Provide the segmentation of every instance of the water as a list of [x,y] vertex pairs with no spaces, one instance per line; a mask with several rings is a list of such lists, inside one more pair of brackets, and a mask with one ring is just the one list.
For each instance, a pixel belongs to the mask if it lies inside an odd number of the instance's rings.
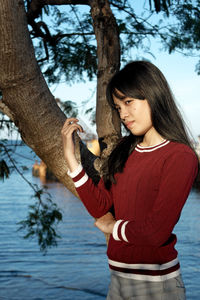
[[[49,249],[46,257],[41,253],[35,240],[23,240],[22,233],[18,232],[16,223],[25,218],[27,213],[27,208],[33,200],[29,197],[33,194],[30,187],[15,172],[4,183],[0,182],[0,202],[1,206],[0,215],[0,300],[44,300],[55,299],[59,300],[72,299],[98,300],[105,299],[107,292],[109,281],[109,272],[107,264],[106,251],[106,246],[104,236],[93,224],[93,219],[85,210],[81,202],[59,183],[48,183],[49,192],[50,192],[63,213],[63,222],[59,225],[58,230],[62,238],[58,243],[58,247]],[[177,246],[182,269],[183,277],[187,290],[187,299],[192,300],[200,300],[200,269],[199,265],[200,253],[200,195],[196,190],[192,190],[179,222],[175,230],[178,236],[178,242]],[[34,183],[41,184],[38,178],[32,177],[31,172],[31,167],[35,160],[28,160],[16,155],[17,160],[30,167],[25,173],[28,179]],[[19,152],[31,159],[33,156],[26,146]]]

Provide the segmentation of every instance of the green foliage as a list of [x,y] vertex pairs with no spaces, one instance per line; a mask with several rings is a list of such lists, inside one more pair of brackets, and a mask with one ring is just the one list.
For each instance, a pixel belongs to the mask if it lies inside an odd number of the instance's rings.
[[[26,166],[19,167],[17,161],[13,158],[13,154],[15,150],[19,145],[14,145],[14,149],[8,146],[8,141],[1,141],[0,146],[0,151],[1,157],[5,157],[1,159],[0,164],[0,180],[4,180],[4,179],[9,177],[11,170],[15,170],[24,180],[31,188],[34,193],[33,197],[35,200],[34,204],[30,205],[28,213],[27,218],[18,223],[19,227],[20,226],[18,230],[23,230],[27,233],[24,236],[25,239],[32,238],[37,238],[40,249],[46,255],[48,247],[56,246],[58,238],[60,238],[56,231],[58,223],[62,220],[62,216],[61,212],[58,207],[53,201],[50,194],[47,191],[47,187],[40,188],[36,185],[32,184],[25,176],[24,171],[28,170]],[[5,158],[9,161],[10,165],[6,162]]]
[[66,100],[68,101],[61,102],[61,108],[64,113],[68,116],[73,117],[77,117],[78,113],[78,109],[76,103],[70,100]]
[[[97,70],[97,64],[96,43],[91,16],[89,12],[90,6],[64,5],[66,6],[44,6],[37,16],[39,20],[36,20],[30,31],[35,48],[37,60],[43,72],[49,83],[58,83],[64,80],[70,82],[82,80],[86,77],[91,80],[96,76]],[[127,54],[132,47],[143,48],[149,36],[155,36],[155,28],[146,21],[146,16],[142,17],[137,15],[134,10],[134,5],[130,5],[127,1],[116,0],[111,2],[111,6],[115,10],[120,34],[123,39],[121,50],[122,60],[128,59]],[[148,14],[152,14],[149,10]],[[27,4],[27,11],[29,6]]]
[[[48,6],[41,3],[35,18],[31,23],[30,32],[35,48],[37,60],[48,82],[52,84],[60,82],[64,80],[71,82],[87,79],[91,80],[97,75],[97,64],[96,43],[91,16],[89,11],[90,5],[65,5],[61,6],[51,5]],[[200,0],[152,0],[141,2],[139,11],[134,1],[122,0],[111,0],[110,4],[117,21],[121,45],[121,61],[126,62],[132,59],[133,54],[132,49],[141,50],[142,56],[146,53],[150,53],[152,38],[159,38],[162,42],[164,46],[170,53],[178,49],[182,51],[186,49],[190,50],[194,49],[199,50],[200,26],[199,8],[200,4]],[[29,14],[30,0],[26,0],[26,5],[27,11]]]
[[184,3],[182,7],[177,7],[176,11],[175,12],[177,17],[180,21],[181,26],[180,27],[180,34],[182,35],[183,41],[182,47],[184,50],[184,47],[193,48],[199,50],[200,48],[200,11],[199,6],[200,8],[200,1],[196,1],[196,6],[194,6],[190,4],[185,4]]
[[63,9],[56,6],[48,6],[48,17],[47,19],[46,6],[41,10],[40,20],[34,28],[30,31],[34,44],[36,53],[36,57],[43,72],[49,83],[57,83],[64,79],[64,80],[73,82],[74,81],[83,80],[86,75],[89,80],[92,80],[96,74],[97,66],[96,47],[96,43],[90,17],[88,13],[89,7],[80,13],[78,9],[75,6],[67,5]]
[[73,43],[68,40],[61,41],[57,47],[51,46],[48,48],[51,56],[51,62],[50,59],[46,67],[45,62],[39,63],[43,70],[43,72],[49,83],[53,84],[54,83],[59,82],[64,79],[68,82],[77,80],[79,77],[79,80],[83,80],[85,73],[88,79],[92,80],[96,74],[97,67],[96,48],[92,45],[88,46],[87,49],[85,44],[78,41]]
[[6,158],[6,153],[9,152],[9,148],[8,150],[5,146],[6,142],[7,141],[1,140],[0,147],[0,154],[1,158],[0,163],[0,180],[4,181],[7,177],[8,179],[10,175],[10,169],[7,163]]
[[168,25],[169,30],[168,31],[168,35],[166,32],[164,35],[165,42],[168,49],[170,53],[177,50],[185,51],[189,50],[185,54],[192,55],[191,51],[196,50],[197,54],[200,49],[200,2],[199,0],[181,0],[179,1],[173,1],[173,2],[169,9],[169,12],[172,17]]
[[87,115],[89,115],[89,119],[92,125],[95,125],[96,121],[96,112],[94,107],[91,107],[89,108],[85,111],[86,116]]
[[[48,6],[41,3],[35,18],[31,23],[30,31],[36,51],[36,56],[43,72],[49,83],[58,83],[64,80],[71,82],[87,79],[91,80],[96,76],[97,67],[96,43],[91,16],[89,11],[90,5],[65,5],[61,6],[51,5]],[[200,43],[200,0],[148,0],[136,5],[135,1],[121,0],[112,0],[110,3],[113,13],[117,21],[121,45],[121,61],[126,62],[133,58],[133,54],[132,49],[141,50],[141,58],[146,53],[150,54],[152,38],[158,38],[170,53],[176,50],[181,51],[188,50],[187,55],[192,54],[188,51],[199,51]],[[28,14],[31,0],[25,0],[27,12]],[[197,70],[199,70],[199,64],[197,64]]]
[[[57,246],[57,239],[61,237],[56,233],[56,228],[59,222],[62,221],[62,215],[57,205],[52,200],[50,195],[46,192],[44,188],[40,189],[36,188],[34,196],[33,197],[37,200],[34,204],[29,206],[29,211],[26,219],[19,222],[18,225],[20,226],[18,230],[25,230],[26,234],[24,235],[24,239],[37,238],[40,249],[46,255],[48,247]],[[44,196],[44,199],[41,198]]]
[[152,9],[152,4],[153,4],[157,13],[162,12],[160,11],[164,11],[167,15],[168,17],[169,15],[169,9],[168,9],[173,1],[174,0],[169,1],[171,0],[153,0],[155,1],[149,0],[150,9]]

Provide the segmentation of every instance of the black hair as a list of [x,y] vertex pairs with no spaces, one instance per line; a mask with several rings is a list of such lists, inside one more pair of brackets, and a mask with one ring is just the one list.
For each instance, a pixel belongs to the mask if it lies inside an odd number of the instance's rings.
[[[107,87],[107,100],[111,107],[115,108],[113,97],[114,94],[118,99],[122,99],[125,97],[120,97],[118,91],[126,97],[129,97],[142,100],[147,99],[151,112],[152,123],[157,132],[165,139],[187,145],[194,150],[189,137],[186,127],[179,110],[176,104],[172,93],[166,79],[160,70],[153,64],[147,61],[133,61],[125,66],[125,67],[116,73],[111,79]],[[135,136],[131,133],[123,138],[122,138],[109,157],[106,168],[104,166],[104,173],[103,177],[106,188],[109,189],[112,183],[116,183],[114,175],[118,172],[122,172],[128,157],[135,147],[137,143],[141,142],[143,140],[143,136]]]

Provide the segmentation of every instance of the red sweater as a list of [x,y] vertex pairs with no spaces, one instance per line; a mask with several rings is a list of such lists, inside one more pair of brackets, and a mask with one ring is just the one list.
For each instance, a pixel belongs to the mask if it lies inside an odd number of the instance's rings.
[[119,276],[141,280],[162,281],[177,276],[180,268],[177,256],[177,252],[174,247],[176,243],[176,236],[172,233],[173,229],[179,218],[181,211],[190,191],[195,178],[197,174],[198,162],[196,155],[188,146],[170,141],[165,141],[158,145],[150,147],[142,147],[138,145],[129,157],[126,163],[123,173],[116,174],[117,184],[113,184],[110,191],[106,191],[102,179],[96,187],[80,165],[73,173],[69,173],[73,180],[80,198],[89,212],[93,217],[98,218],[107,213],[114,203],[116,223],[112,234],[110,238],[107,253],[111,270]]

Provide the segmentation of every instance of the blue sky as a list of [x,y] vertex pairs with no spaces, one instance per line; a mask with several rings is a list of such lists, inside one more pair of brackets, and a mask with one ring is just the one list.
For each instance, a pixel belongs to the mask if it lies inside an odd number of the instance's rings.
[[[157,46],[157,48],[152,49],[155,56],[155,59],[151,57],[153,56],[147,55],[146,58],[151,60],[163,73],[168,81],[172,90],[176,100],[186,122],[195,138],[195,140],[199,134],[200,136],[200,77],[195,72],[195,65],[199,59],[197,58],[186,57],[179,53],[169,54],[163,51],[159,51]],[[67,83],[52,87],[51,90],[53,92],[54,96],[64,100],[70,99],[76,102],[79,106],[80,110],[87,107],[87,105],[82,106],[81,102],[91,98],[88,104],[88,109],[91,105],[95,105],[96,97],[94,93],[96,84],[96,80],[92,82],[88,82],[76,84],[72,84],[70,87]],[[133,61],[135,58],[133,56]]]
[[199,58],[186,57],[180,54],[176,53],[170,55],[164,52],[160,52],[156,54],[156,59],[151,61],[159,67],[164,74],[168,81],[174,94],[176,100],[183,115],[184,119],[191,130],[195,138],[200,134],[200,77],[195,71],[195,66]]
[[[151,61],[153,63],[162,71],[169,83],[186,123],[189,127],[195,139],[200,135],[200,78],[195,71],[195,67],[200,57],[186,57],[179,53],[168,54],[165,50],[160,51],[161,45],[158,41],[151,40],[151,52],[155,58],[151,54],[142,52],[141,50],[133,50],[133,54],[131,58],[133,60],[140,56]],[[51,90],[54,95],[62,100],[71,100],[76,102],[81,111],[95,105],[96,101],[95,91],[96,83],[96,79],[92,82],[88,82],[78,84],[74,84],[70,86],[66,83],[60,84],[51,88]],[[139,14],[149,14],[149,1],[143,0],[143,1],[134,1],[134,10]],[[168,21],[163,14],[154,14],[148,22],[157,22],[157,20],[161,18],[163,22]],[[88,10],[88,6],[82,6],[81,10]],[[170,17],[171,22],[174,22],[173,17]],[[85,121],[88,123],[86,117]],[[85,100],[84,104],[81,103]],[[112,11],[116,13],[115,10]]]
[[[199,57],[193,58],[184,56],[179,53],[168,54],[167,52],[159,50],[161,46],[160,42],[151,41],[151,52],[153,53],[154,57],[148,53],[142,53],[142,51],[133,50],[132,60],[136,59],[139,55],[149,60],[157,66],[163,73],[167,79],[175,96],[177,102],[185,120],[195,138],[195,140],[200,133],[200,77],[195,72],[195,66],[198,61]],[[88,81],[69,85],[68,83],[64,83],[50,87],[50,89],[55,97],[59,97],[62,101],[71,100],[76,102],[79,108],[81,118],[88,124],[88,115],[85,119],[82,112],[92,106],[94,107],[96,102],[96,97],[95,93],[96,85],[96,79],[92,82]],[[144,6],[149,7],[149,1],[134,1],[134,8],[139,12],[144,12]],[[81,6],[81,10],[89,10],[88,6]],[[156,20],[158,15],[156,15],[152,18]],[[64,11],[68,6],[63,6]]]

